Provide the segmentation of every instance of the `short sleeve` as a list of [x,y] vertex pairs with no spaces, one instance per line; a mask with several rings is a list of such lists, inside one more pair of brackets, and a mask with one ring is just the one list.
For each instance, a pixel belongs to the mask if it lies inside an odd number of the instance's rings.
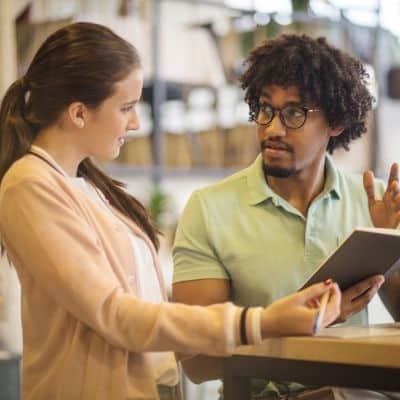
[[174,283],[193,280],[204,279],[229,279],[229,274],[218,257],[213,246],[213,242],[212,232],[208,229],[206,208],[199,192],[194,192],[190,198],[184,210],[179,222],[175,239],[173,251],[174,271],[173,279]]

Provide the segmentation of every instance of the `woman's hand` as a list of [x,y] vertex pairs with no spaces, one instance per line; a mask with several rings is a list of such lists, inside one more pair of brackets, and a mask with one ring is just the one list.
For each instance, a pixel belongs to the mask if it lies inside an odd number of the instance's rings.
[[331,324],[340,315],[341,293],[337,284],[329,280],[327,281],[313,285],[301,291],[287,297],[281,299],[273,303],[264,310],[262,316],[262,338],[278,336],[309,335],[313,334],[319,308],[319,300],[324,293],[329,291],[330,295],[325,310],[324,316],[321,322],[321,328]]

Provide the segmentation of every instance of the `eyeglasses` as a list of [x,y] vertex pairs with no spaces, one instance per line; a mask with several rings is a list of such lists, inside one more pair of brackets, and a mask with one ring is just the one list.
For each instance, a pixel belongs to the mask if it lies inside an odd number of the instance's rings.
[[295,105],[289,105],[282,108],[281,109],[272,107],[271,105],[266,104],[264,105],[259,105],[256,116],[255,121],[258,125],[267,126],[271,123],[275,116],[278,111],[279,113],[279,117],[282,124],[286,127],[292,129],[298,129],[302,127],[305,123],[309,112],[313,112],[320,111],[319,109],[312,109]]

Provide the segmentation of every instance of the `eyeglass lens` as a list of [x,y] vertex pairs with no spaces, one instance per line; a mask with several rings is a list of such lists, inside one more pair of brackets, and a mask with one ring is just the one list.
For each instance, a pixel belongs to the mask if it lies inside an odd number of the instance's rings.
[[279,112],[281,121],[286,127],[291,128],[297,128],[301,127],[304,123],[306,119],[307,112],[303,108],[296,106],[292,106],[290,105],[285,107],[280,110],[276,110],[269,105],[265,105],[260,108],[257,117],[256,122],[262,125],[266,125],[270,124],[274,117],[277,111]]

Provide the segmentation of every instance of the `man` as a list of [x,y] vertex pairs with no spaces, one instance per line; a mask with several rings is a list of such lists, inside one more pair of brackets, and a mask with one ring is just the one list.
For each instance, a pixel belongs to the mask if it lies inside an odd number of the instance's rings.
[[[360,62],[329,45],[324,38],[314,39],[307,36],[283,35],[256,48],[247,59],[247,69],[241,78],[246,100],[250,108],[250,119],[256,123],[261,152],[252,165],[217,184],[195,192],[190,199],[182,216],[177,232],[174,251],[174,278],[173,301],[204,305],[231,300],[243,306],[265,305],[300,288],[306,279],[356,226],[396,227],[399,221],[400,201],[397,164],[392,165],[387,190],[381,182],[375,181],[371,171],[364,174],[364,192],[362,176],[346,175],[337,169],[328,154],[340,147],[348,148],[349,143],[365,133],[367,113],[371,108],[371,97],[366,87],[367,74]],[[367,323],[366,306],[379,289],[383,300],[395,319],[400,317],[400,273],[395,273],[384,282],[383,276],[374,276],[358,283],[343,293],[342,311],[338,322]],[[222,376],[218,359],[195,357],[183,363],[186,373],[196,382]],[[311,394],[300,385],[263,382],[254,389],[267,399],[299,392],[298,398],[310,398]],[[354,393],[349,390],[327,389],[315,398],[354,398]],[[359,397],[366,398],[370,395],[364,391]],[[375,194],[383,195],[382,201],[376,199]]]

